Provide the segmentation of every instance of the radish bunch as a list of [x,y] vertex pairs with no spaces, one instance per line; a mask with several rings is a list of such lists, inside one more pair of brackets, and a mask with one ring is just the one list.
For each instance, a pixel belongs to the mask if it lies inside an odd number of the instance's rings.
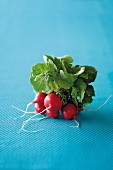
[[[85,66],[75,65],[72,64],[73,60],[72,56],[68,56],[56,57],[48,55],[44,55],[43,57],[44,59],[44,63],[38,63],[32,66],[31,72],[30,75],[30,82],[33,87],[34,90],[38,93],[33,101],[28,104],[27,105],[26,110],[24,111],[15,107],[13,107],[25,113],[20,117],[22,117],[28,113],[32,113],[36,114],[30,117],[32,118],[30,118],[24,122],[22,127],[24,128],[25,124],[30,120],[40,120],[48,117],[55,118],[55,119],[59,117],[60,110],[62,114],[62,115],[65,119],[72,120],[74,120],[77,124],[76,128],[77,126],[78,128],[79,124],[76,120],[76,118],[79,112],[83,110],[85,105],[92,103],[95,92],[93,87],[91,83],[94,82],[97,75],[97,71],[95,67],[84,65]],[[33,104],[34,104],[34,112],[28,112],[28,107]],[[41,114],[45,117],[39,118],[33,118],[39,114]]]
[[80,110],[80,108],[76,107],[75,104],[69,103],[64,106],[63,105],[62,99],[56,94],[55,93],[51,93],[47,95],[45,93],[41,92],[37,94],[33,102],[31,103],[36,105],[34,106],[36,113],[46,114],[45,113],[50,117],[53,118],[55,118],[55,119],[59,117],[59,112],[61,109],[62,113],[62,116],[66,119],[71,120],[75,118],[78,114]]
[[33,113],[37,112],[35,113],[44,114],[46,113],[49,117],[54,118],[55,118],[55,119],[59,117],[59,112],[61,109],[62,113],[62,116],[66,119],[70,120],[75,118],[78,114],[80,110],[80,108],[76,107],[75,104],[69,103],[64,106],[63,105],[62,99],[56,94],[55,93],[51,93],[47,95],[46,93],[40,92],[36,95],[35,100],[31,102],[30,105],[33,104],[34,104],[34,108],[35,112],[33,112]]

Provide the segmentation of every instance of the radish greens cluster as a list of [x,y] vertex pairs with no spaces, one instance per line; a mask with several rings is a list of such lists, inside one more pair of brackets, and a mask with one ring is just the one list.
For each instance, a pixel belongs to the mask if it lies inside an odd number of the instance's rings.
[[97,71],[95,67],[89,66],[72,65],[73,59],[72,57],[68,56],[59,57],[55,57],[47,55],[43,55],[44,61],[44,63],[39,63],[34,65],[32,68],[30,76],[30,81],[35,91],[40,92],[45,92],[46,94],[53,93],[51,92],[58,94],[61,98],[63,102],[63,105],[68,104],[66,103],[71,102],[73,103],[77,106],[81,106],[81,107],[92,102],[93,98],[95,95],[94,89],[91,83],[94,82],[97,74]]

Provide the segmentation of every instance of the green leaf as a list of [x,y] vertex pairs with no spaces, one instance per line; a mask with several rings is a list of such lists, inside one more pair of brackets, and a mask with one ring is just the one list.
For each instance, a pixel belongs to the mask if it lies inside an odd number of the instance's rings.
[[30,76],[30,81],[34,89],[39,92],[42,91],[48,91],[49,89],[47,77],[48,73],[49,67],[45,62],[45,64],[39,63],[35,65],[32,67],[32,68]]
[[91,103],[93,101],[92,97],[87,95],[87,94],[84,95],[83,104],[84,106]]
[[59,88],[55,81],[49,81],[49,85],[50,89],[53,89],[58,90]]
[[[53,76],[49,75],[48,78],[48,82],[50,89],[53,89],[58,90],[59,88],[54,79],[55,79]],[[56,76],[55,75],[55,77],[56,77]]]
[[78,89],[77,88],[73,86],[72,89],[71,93],[72,99],[72,101],[77,107],[78,105],[77,97],[78,93]]
[[73,86],[72,89],[71,93],[72,97],[72,98],[76,99],[76,98],[78,94],[78,89],[77,88]]
[[63,72],[63,71],[59,73],[61,74],[57,74],[55,78],[55,81],[58,86],[59,86],[59,88],[68,90],[69,89],[71,88],[72,84],[72,79],[68,80],[67,79],[63,73]]
[[60,62],[60,70],[58,71],[62,70],[67,73],[69,73],[72,66],[73,65],[69,63],[64,61],[65,60],[59,60]]
[[30,79],[30,81],[34,88],[37,92],[46,91],[50,90],[49,89],[48,81],[46,75],[45,75],[42,73],[36,76],[33,76],[33,74],[31,74]]
[[45,62],[48,63],[50,62],[50,60],[56,65],[57,69],[57,71],[63,70],[63,71],[67,72],[68,69],[71,68],[72,65],[69,63],[73,62],[73,61],[72,57],[68,56],[59,57],[55,57],[48,55],[44,55],[43,57]]
[[64,61],[61,61],[62,66],[61,67],[62,70],[67,73],[67,69]]
[[63,57],[58,57],[58,59],[60,59],[65,62],[70,63],[74,62],[73,61],[73,58],[70,56],[61,56]]
[[48,60],[52,60],[53,62],[54,57],[49,55],[43,55],[43,60],[44,58],[45,63],[48,63]]
[[79,91],[79,97],[78,98],[79,102],[83,102],[81,101],[83,100],[86,88],[86,83],[80,78],[79,77],[75,83],[75,85]]
[[78,65],[71,67],[70,72],[70,73],[79,75],[82,74],[85,70],[85,68]]
[[97,72],[96,68],[92,66],[84,66],[85,68],[85,72],[89,73],[94,74]]
[[77,76],[72,74],[63,72],[63,70],[60,71],[61,78],[65,80],[66,80],[72,87],[74,82],[77,78]]
[[86,81],[86,83],[89,83],[94,82],[97,75],[97,71],[95,67],[89,66],[84,66],[85,68],[85,73],[88,74],[88,79],[84,81]]
[[76,104],[74,105],[78,106],[78,103],[77,99],[73,98],[72,99],[73,104]]
[[47,64],[49,68],[50,71],[52,72],[56,72],[57,71],[57,67],[52,60],[48,59],[48,63]]
[[38,91],[45,91],[45,92],[49,90],[50,90],[49,87],[47,77],[45,76],[41,77],[43,76],[38,76],[37,81],[37,85],[38,83],[37,87]]
[[79,75],[79,77],[84,79],[88,79],[88,74],[83,72],[83,73]]
[[48,63],[50,62],[50,60],[56,65],[58,73],[60,71],[62,67],[62,63],[61,63],[60,59],[59,59],[56,57],[50,56],[48,55],[44,55],[43,57],[45,62]]
[[80,69],[75,75],[79,76],[80,75],[84,72],[85,68],[83,67],[80,68]]
[[64,62],[62,61],[65,68],[65,72],[73,74],[70,72],[70,71],[72,67],[72,64],[68,63],[69,62]]
[[92,85],[87,85],[86,92],[87,95],[91,96],[95,96],[95,94],[94,89]]
[[32,71],[34,75],[36,75],[44,72],[48,70],[49,68],[47,64],[45,63],[37,63],[39,64],[34,64],[36,65],[32,66]]

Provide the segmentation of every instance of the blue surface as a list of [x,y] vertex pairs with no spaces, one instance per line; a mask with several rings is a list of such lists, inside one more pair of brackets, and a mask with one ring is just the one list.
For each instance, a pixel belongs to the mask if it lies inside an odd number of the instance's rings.
[[22,114],[11,107],[12,104],[24,109],[25,109],[26,104],[34,98],[33,90],[29,82],[29,76],[32,64],[43,61],[42,55],[46,53],[55,56],[60,56],[68,54],[75,58],[75,64],[85,65],[84,64],[96,66],[98,72],[98,76],[94,84],[96,92],[96,96],[92,104],[87,107],[95,109],[102,104],[109,95],[113,94],[113,11],[113,0],[97,0],[93,1],[85,0],[46,0],[0,0],[0,170],[18,169],[37,170],[60,170],[64,169],[69,170],[85,170],[83,169],[92,170],[109,170],[113,169],[113,113],[112,109],[113,101],[113,97],[109,100],[107,104],[97,112],[90,112],[84,111],[77,117],[81,125],[80,128],[76,129],[69,128],[70,125],[74,125],[74,122],[61,119],[56,120],[52,119],[49,119],[42,121],[38,124],[35,123],[29,124],[29,129],[42,128],[45,130],[35,134],[22,132],[18,134],[18,131],[21,127],[22,121],[28,118],[28,116],[22,119],[15,120],[11,119]]

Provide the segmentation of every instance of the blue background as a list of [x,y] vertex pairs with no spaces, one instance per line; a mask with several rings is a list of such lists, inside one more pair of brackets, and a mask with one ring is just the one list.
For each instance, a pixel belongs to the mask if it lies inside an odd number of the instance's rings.
[[22,132],[18,133],[23,121],[27,119],[29,115],[22,119],[15,120],[11,119],[22,114],[11,107],[12,104],[21,108],[25,109],[26,104],[31,101],[34,97],[33,89],[29,82],[29,76],[32,65],[39,62],[43,62],[43,54],[48,54],[56,56],[60,56],[68,54],[74,58],[74,64],[87,65],[92,65],[96,67],[98,71],[98,76],[94,84],[96,96],[92,104],[87,107],[90,108],[96,109],[106,100],[108,96],[113,94],[113,11],[113,1],[107,0],[0,0],[0,170],[10,169],[15,170],[19,169],[36,170],[57,170],[68,169],[75,170],[101,170],[99,169],[108,170],[113,169],[113,113],[112,109],[113,101],[113,97],[109,100],[107,104],[97,112],[90,112],[84,111],[77,117],[81,125],[78,129],[69,128],[70,125],[74,125],[73,121],[69,121],[62,119],[55,120],[53,119],[49,119],[36,123],[29,124],[28,129],[38,129],[42,128],[45,130],[34,134]]

